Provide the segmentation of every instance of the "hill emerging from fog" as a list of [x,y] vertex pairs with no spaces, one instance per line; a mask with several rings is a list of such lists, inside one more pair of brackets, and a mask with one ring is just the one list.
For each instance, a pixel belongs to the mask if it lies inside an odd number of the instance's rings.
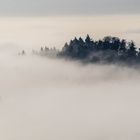
[[44,49],[42,46],[40,52],[37,52],[33,51],[34,54],[38,54],[43,56],[47,56],[70,59],[71,60],[79,60],[83,62],[90,63],[97,63],[118,64],[116,63],[123,64],[127,64],[125,65],[132,64],[140,64],[140,49],[137,47],[136,47],[134,42],[132,41],[129,42],[124,39],[121,39],[117,37],[113,37],[109,36],[105,37],[101,40],[92,40],[88,34],[85,40],[80,37],[78,40],[76,37],[68,43],[65,43],[64,48],[63,46],[62,50],[58,50],[54,48],[52,49],[53,48],[50,49],[46,47]]

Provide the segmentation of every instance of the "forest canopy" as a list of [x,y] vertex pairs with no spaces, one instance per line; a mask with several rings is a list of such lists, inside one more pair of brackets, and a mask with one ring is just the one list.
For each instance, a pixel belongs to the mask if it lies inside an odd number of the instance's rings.
[[60,51],[54,48],[52,49],[53,48],[50,49],[46,47],[45,48],[41,47],[40,54],[43,55],[52,55],[63,58],[79,60],[87,62],[98,63],[117,63],[121,62],[128,64],[140,63],[140,49],[137,47],[136,47],[134,42],[132,41],[129,42],[124,39],[121,39],[117,37],[107,36],[102,39],[96,40],[92,39],[88,34],[85,39],[81,38],[81,37],[77,39],[76,37],[68,43],[65,43],[64,47]]

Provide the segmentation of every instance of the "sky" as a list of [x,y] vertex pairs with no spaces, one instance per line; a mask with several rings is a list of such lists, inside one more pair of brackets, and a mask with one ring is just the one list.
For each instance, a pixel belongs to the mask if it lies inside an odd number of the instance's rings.
[[61,15],[88,15],[107,14],[139,14],[140,12],[140,1],[138,0],[0,0],[0,16],[49,16],[56,15],[54,16]]

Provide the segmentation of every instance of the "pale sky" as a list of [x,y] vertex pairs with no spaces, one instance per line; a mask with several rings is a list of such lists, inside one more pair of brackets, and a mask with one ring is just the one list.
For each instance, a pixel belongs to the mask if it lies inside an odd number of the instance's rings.
[[0,0],[0,16],[38,16],[65,15],[88,15],[107,14],[139,14],[140,12],[140,0]]

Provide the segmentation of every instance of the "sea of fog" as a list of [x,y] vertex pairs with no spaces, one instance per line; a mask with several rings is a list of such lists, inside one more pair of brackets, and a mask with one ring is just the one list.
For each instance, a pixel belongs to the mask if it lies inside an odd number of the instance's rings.
[[[38,49],[42,46],[46,45],[51,46],[55,46],[59,48],[68,40],[74,36],[84,36],[88,33],[97,39],[109,34],[129,39],[133,39],[139,44],[139,37],[140,21],[137,16],[122,16],[104,17],[78,17],[80,18],[72,17],[68,18],[64,17],[32,18],[0,18],[0,73],[0,140],[139,140],[140,138],[140,83],[140,70],[121,66],[109,65],[87,64],[83,64],[79,62],[74,62],[62,59],[52,59],[45,57],[35,56],[31,54],[31,49]],[[27,55],[23,56],[18,56],[18,51],[21,51],[22,49],[26,49]]]

